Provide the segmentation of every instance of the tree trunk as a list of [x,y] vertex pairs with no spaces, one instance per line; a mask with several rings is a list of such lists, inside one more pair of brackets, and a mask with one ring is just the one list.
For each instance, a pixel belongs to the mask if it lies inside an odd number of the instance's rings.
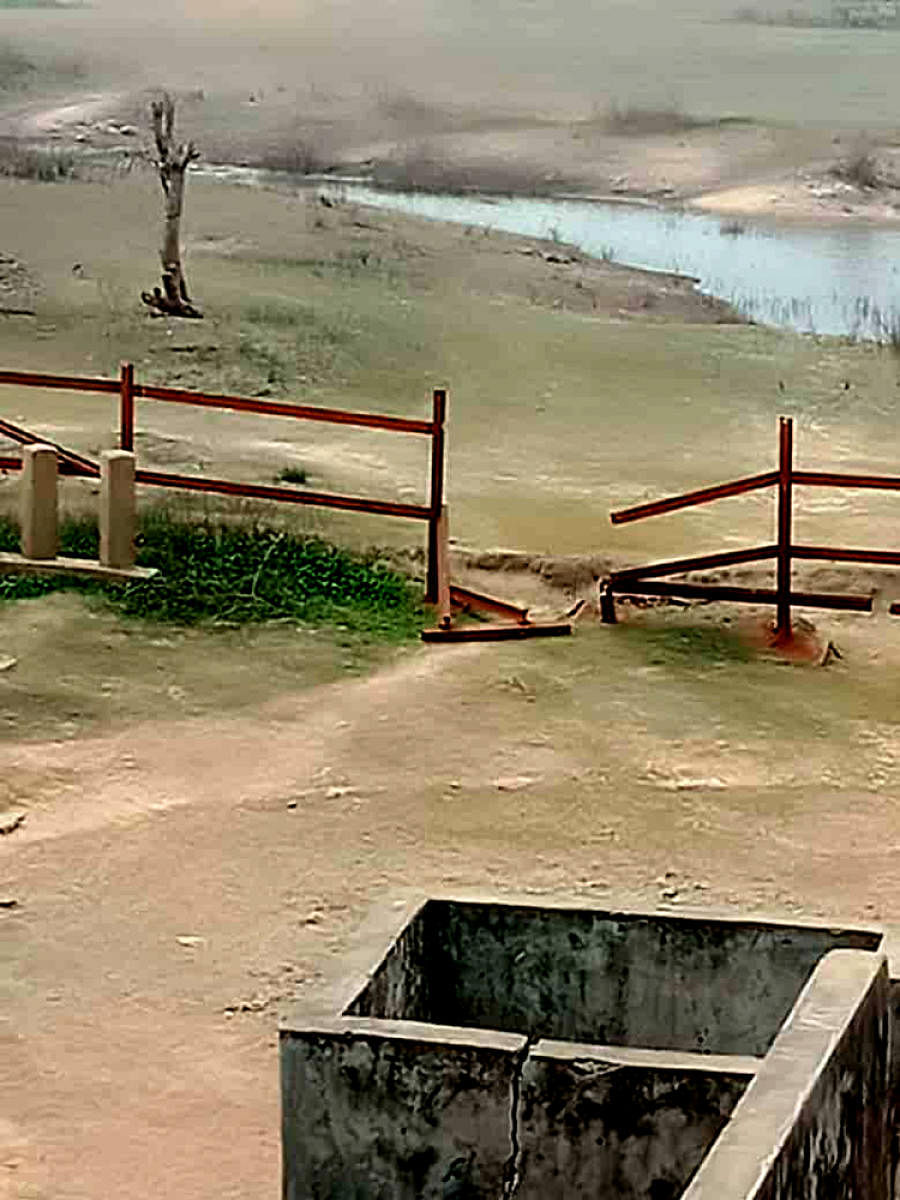
[[142,300],[154,311],[152,315],[166,315],[197,318],[203,315],[190,301],[181,260],[180,225],[184,200],[185,175],[190,164],[200,156],[192,142],[176,147],[174,137],[175,106],[171,96],[165,94],[162,100],[152,103],[151,114],[157,152],[157,168],[165,200],[165,217],[161,256],[163,288],[155,287],[152,293],[142,292]]
[[165,197],[165,221],[161,257],[163,277],[167,297],[181,303],[190,305],[190,301],[181,261],[180,240],[180,229],[184,192],[184,171],[171,171],[168,191]]

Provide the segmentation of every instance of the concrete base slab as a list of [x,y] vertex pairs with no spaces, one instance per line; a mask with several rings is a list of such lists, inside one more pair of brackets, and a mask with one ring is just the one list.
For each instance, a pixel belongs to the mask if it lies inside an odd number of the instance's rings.
[[0,552],[0,573],[28,575],[68,575],[72,574],[107,582],[123,582],[145,581],[153,578],[159,574],[158,569],[142,567],[118,568],[104,565],[97,561],[64,557],[58,557],[50,559],[32,559],[19,554]]

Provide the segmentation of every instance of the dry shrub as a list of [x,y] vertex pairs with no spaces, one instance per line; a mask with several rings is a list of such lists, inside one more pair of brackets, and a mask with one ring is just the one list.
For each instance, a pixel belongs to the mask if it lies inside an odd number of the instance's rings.
[[439,107],[422,100],[409,93],[399,92],[384,94],[379,97],[376,105],[379,115],[397,125],[404,131],[411,134],[431,133],[445,130],[452,124],[447,113]]
[[832,168],[832,172],[837,178],[861,188],[873,189],[879,187],[883,181],[879,164],[877,158],[867,146],[863,145],[855,148],[843,159]]
[[399,150],[391,157],[378,161],[373,168],[372,179],[376,186],[406,191],[457,194],[476,192],[499,195],[549,195],[566,181],[554,174],[548,175],[529,163],[495,159],[474,160],[456,165],[447,162],[425,141]]
[[23,145],[13,138],[0,139],[0,175],[43,182],[58,182],[78,177],[79,173],[79,162],[75,153],[58,149]]
[[252,165],[273,171],[304,175],[317,174],[329,171],[334,168],[334,158],[325,143],[312,138],[302,138],[295,141],[268,147],[253,159]]
[[600,119],[609,132],[625,136],[633,136],[651,134],[667,134],[681,132],[702,126],[705,122],[685,112],[677,105],[653,106],[623,105],[613,101]]

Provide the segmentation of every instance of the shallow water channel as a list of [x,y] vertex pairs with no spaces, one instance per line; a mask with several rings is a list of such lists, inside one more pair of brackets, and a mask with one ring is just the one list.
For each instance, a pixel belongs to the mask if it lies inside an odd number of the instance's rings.
[[[805,227],[758,220],[734,220],[643,204],[599,202],[573,199],[498,198],[389,192],[354,183],[317,184],[321,191],[334,191],[351,201],[419,216],[545,238],[552,238],[577,246],[594,257],[606,257],[624,264],[694,276],[703,292],[720,297],[757,322],[808,332],[881,340],[887,331],[900,325],[900,230],[858,225]],[[208,173],[247,183],[288,182],[289,177],[241,168],[207,168]]]

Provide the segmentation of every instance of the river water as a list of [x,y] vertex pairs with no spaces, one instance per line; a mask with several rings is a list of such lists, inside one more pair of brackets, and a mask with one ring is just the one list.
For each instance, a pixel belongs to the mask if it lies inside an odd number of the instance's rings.
[[[808,332],[881,340],[894,328],[900,333],[900,229],[858,225],[805,227],[760,220],[726,220],[705,214],[663,208],[647,204],[597,202],[574,199],[497,198],[383,191],[354,182],[315,184],[320,191],[336,193],[350,201],[424,217],[538,237],[559,239],[591,255],[634,266],[681,273],[698,278],[700,290],[732,303],[741,313],[757,322]],[[243,183],[299,186],[292,177],[245,168],[207,167],[201,173]]]

